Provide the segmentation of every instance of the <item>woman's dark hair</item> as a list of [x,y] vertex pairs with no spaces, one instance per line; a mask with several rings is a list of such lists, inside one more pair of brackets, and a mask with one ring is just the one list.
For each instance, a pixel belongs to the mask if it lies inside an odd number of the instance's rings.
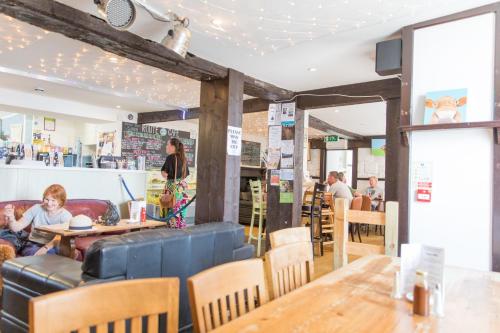
[[178,159],[179,157],[181,164],[182,162],[182,178],[185,178],[186,172],[187,164],[184,147],[183,143],[177,138],[171,138],[169,141],[172,146],[174,146],[175,150],[175,154]]

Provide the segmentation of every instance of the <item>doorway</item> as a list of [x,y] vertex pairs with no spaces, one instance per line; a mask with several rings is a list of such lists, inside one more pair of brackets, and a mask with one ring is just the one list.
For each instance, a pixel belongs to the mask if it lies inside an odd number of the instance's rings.
[[331,171],[343,172],[347,179],[347,185],[352,187],[353,163],[353,150],[327,150],[326,163],[326,176]]

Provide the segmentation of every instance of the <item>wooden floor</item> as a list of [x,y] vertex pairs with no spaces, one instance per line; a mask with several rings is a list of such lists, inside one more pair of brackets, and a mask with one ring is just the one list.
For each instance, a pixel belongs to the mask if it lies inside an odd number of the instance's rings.
[[[324,255],[320,257],[321,256],[314,256],[315,278],[318,278],[332,271],[333,271],[333,245],[328,245],[324,247]],[[363,243],[371,244],[376,245],[384,245],[384,239],[379,232],[375,233],[373,227],[371,228],[368,238],[366,235],[366,231],[361,231],[361,238]],[[245,230],[246,242],[248,239],[249,227],[245,225]],[[353,256],[349,256],[349,262],[356,260],[357,258]],[[265,238],[262,241],[262,249],[265,249]],[[257,247],[257,241],[253,240],[252,243]],[[355,241],[359,240],[358,239],[356,234]],[[261,253],[261,257],[264,259],[263,253]]]

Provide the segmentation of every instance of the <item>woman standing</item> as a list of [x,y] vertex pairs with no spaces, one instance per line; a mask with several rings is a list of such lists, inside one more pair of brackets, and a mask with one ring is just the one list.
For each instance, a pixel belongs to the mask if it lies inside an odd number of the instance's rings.
[[[189,175],[189,171],[187,167],[187,161],[185,155],[184,147],[178,138],[172,138],[167,142],[166,151],[168,155],[164,164],[161,170],[162,176],[167,180],[166,185],[166,189],[173,193],[175,200],[174,208],[170,208],[166,215],[167,215],[171,212],[176,212],[187,203],[188,199],[187,195],[185,191],[187,188],[187,184],[184,179]],[[183,209],[177,216],[170,219],[169,224],[171,228],[184,228],[186,225],[184,218],[185,210]]]

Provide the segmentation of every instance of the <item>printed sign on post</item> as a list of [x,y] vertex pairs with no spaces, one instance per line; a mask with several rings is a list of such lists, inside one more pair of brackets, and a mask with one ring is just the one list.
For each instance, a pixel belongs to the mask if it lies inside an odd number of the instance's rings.
[[242,138],[242,128],[238,127],[228,126],[227,139],[227,154],[231,156],[240,156],[241,154]]

